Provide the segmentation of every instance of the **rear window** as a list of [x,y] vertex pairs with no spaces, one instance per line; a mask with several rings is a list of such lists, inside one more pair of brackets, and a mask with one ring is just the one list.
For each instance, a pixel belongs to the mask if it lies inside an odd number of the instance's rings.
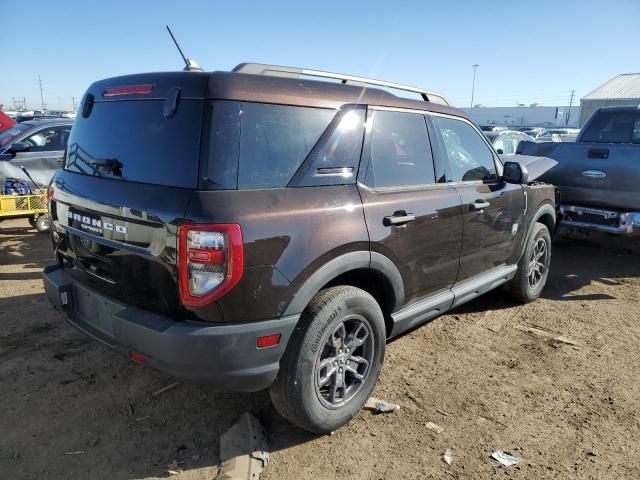
[[640,143],[640,111],[601,111],[587,127],[582,138],[582,142],[611,143]]
[[170,119],[163,115],[164,100],[154,100],[97,101],[87,118],[77,117],[68,142],[65,167],[69,171],[130,181],[188,188],[196,188],[198,181],[198,166],[203,100],[181,100],[175,113]]
[[205,110],[205,131],[209,131],[203,151],[207,152],[203,167],[204,188],[219,189],[244,189],[281,188],[286,186],[308,155],[336,114],[336,110],[281,105],[228,101],[218,101],[209,103]]

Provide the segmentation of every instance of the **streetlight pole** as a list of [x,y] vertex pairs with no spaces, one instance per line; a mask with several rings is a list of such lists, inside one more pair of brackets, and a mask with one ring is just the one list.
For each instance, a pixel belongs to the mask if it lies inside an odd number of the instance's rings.
[[473,108],[474,98],[475,87],[476,73],[477,69],[479,66],[479,64],[474,64],[473,66],[472,64],[473,70],[473,80],[472,84],[471,101],[470,108]]

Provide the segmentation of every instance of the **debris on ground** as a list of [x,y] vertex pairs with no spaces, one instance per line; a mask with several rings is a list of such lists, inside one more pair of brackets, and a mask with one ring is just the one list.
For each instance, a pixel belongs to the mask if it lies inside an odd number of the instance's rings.
[[445,452],[443,456],[443,461],[449,465],[452,465],[453,455],[452,449],[448,448]]
[[181,469],[179,468],[184,462],[180,461],[180,462],[174,459],[171,463],[167,465],[167,469],[165,472],[167,475],[172,476],[178,475],[181,473]]
[[492,458],[500,463],[505,466],[510,466],[518,464],[521,460],[521,459],[512,455],[507,452],[499,451],[495,451],[497,452],[492,453],[491,458]]
[[362,408],[374,411],[380,413],[385,413],[392,412],[400,410],[400,405],[383,400],[375,398],[376,397],[370,397]]
[[221,467],[220,474],[217,478],[221,480],[242,480],[257,479],[269,462],[269,457],[266,434],[256,417],[246,412],[225,432],[220,436],[220,453]]
[[171,389],[175,388],[181,384],[181,382],[177,381],[176,381],[157,390],[152,393],[152,396],[157,397]]
[[65,452],[64,455],[81,455],[87,453],[83,451],[72,451],[70,452]]
[[552,332],[545,329],[538,328],[525,325],[519,325],[515,327],[519,330],[537,335],[543,337],[545,337],[555,342],[567,344],[573,346],[579,346],[580,343],[569,337]]
[[442,427],[432,422],[427,422],[425,425],[426,428],[435,433],[438,434],[442,433],[445,429]]

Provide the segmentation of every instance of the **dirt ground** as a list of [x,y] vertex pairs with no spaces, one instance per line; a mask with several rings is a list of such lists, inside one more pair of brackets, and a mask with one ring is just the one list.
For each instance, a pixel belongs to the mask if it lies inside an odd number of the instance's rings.
[[[219,436],[242,411],[252,410],[268,429],[272,457],[263,479],[388,479],[405,478],[640,479],[640,314],[640,242],[602,237],[564,239],[556,244],[552,260],[552,275],[541,300],[527,306],[515,305],[498,292],[490,293],[388,344],[384,370],[373,395],[402,405],[400,412],[376,415],[366,411],[332,436],[316,437],[299,430],[277,416],[265,392],[254,394],[217,393],[203,386],[183,384],[155,398],[150,394],[174,380],[124,359],[73,330],[46,302],[39,273],[52,257],[48,235],[37,235],[24,220],[0,223],[0,479],[121,479],[166,477],[167,465],[178,465],[178,479],[214,479],[218,471]],[[521,463],[507,469],[488,457],[495,450],[505,450],[523,459]],[[431,421],[445,428],[439,435],[424,426]],[[454,452],[451,467],[441,458],[448,447]]]

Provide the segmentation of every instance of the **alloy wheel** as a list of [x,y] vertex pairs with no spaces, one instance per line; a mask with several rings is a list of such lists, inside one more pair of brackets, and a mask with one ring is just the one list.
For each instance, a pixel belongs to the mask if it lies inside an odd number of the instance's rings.
[[368,321],[362,315],[352,315],[342,320],[335,326],[326,339],[319,355],[316,360],[315,373],[315,385],[318,398],[325,407],[334,409],[342,406],[353,399],[367,379],[373,359],[374,351],[374,342],[373,331]]

